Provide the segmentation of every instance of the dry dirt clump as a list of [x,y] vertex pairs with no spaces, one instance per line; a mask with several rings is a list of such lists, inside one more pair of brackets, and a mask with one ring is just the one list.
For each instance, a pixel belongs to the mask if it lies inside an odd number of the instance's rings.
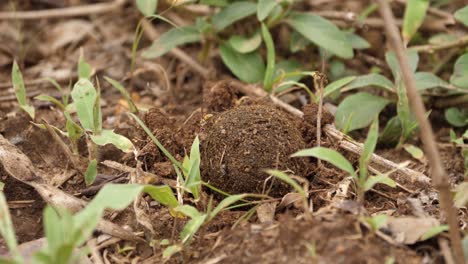
[[202,176],[203,180],[222,190],[232,194],[239,193],[267,193],[272,196],[278,197],[290,192],[290,186],[276,179],[265,180],[269,177],[263,170],[272,169],[287,170],[291,173],[300,176],[305,176],[307,169],[307,164],[304,159],[290,158],[291,154],[305,147],[298,124],[293,118],[282,111],[270,106],[262,104],[254,104],[252,105],[242,105],[221,113],[211,118],[205,128],[206,137],[202,145]]

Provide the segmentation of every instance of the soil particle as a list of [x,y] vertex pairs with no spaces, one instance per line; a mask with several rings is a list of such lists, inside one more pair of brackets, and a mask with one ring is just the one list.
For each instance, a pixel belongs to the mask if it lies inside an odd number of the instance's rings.
[[[304,159],[290,158],[291,154],[305,147],[301,133],[294,119],[282,111],[267,105],[241,105],[211,118],[205,128],[206,132],[206,139],[202,144],[202,178],[216,187],[231,194],[240,193],[263,193],[268,192],[270,196],[279,197],[289,192],[290,186],[278,180],[273,179],[266,181],[269,176],[263,170],[270,168],[288,171],[296,175],[305,176],[307,171],[307,165]],[[271,188],[270,192],[264,190]]]
[[231,82],[227,80],[223,80],[215,83],[211,82],[206,83],[203,90],[203,102],[205,107],[208,112],[221,112],[229,109],[233,107],[238,98],[236,94],[236,89],[232,86]]
[[[315,146],[316,140],[317,124],[318,104],[308,104],[303,107],[303,113],[304,113],[302,125],[302,131],[304,140],[308,147]],[[321,122],[322,129],[326,124],[332,124],[334,120],[334,116],[323,108]],[[322,137],[326,136],[322,132]]]

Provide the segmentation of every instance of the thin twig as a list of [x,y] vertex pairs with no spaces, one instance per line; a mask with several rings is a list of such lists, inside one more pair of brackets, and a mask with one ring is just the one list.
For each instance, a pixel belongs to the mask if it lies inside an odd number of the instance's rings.
[[[185,52],[178,48],[174,48],[168,53],[172,56],[187,64],[189,66],[196,72],[200,74],[206,80],[209,76],[209,70],[207,69],[188,55]],[[158,38],[160,34],[159,33],[156,29],[151,23],[151,22],[146,19],[144,19],[141,24],[144,30],[144,32],[147,38],[152,41]]]
[[467,35],[453,41],[441,43],[442,44],[433,44],[425,45],[415,46],[408,48],[419,52],[429,53],[432,53],[436,51],[457,47],[462,47],[468,45],[468,35]]
[[0,20],[29,20],[49,18],[59,18],[81,16],[86,16],[94,14],[104,13],[120,8],[125,2],[125,0],[116,0],[109,3],[99,3],[87,5],[62,8],[51,9],[30,11],[22,11],[4,12],[0,12]]
[[450,186],[447,175],[443,167],[431,125],[426,117],[426,110],[421,97],[418,92],[413,74],[408,62],[408,58],[398,29],[395,23],[395,19],[389,4],[387,0],[377,0],[381,15],[385,22],[385,28],[388,40],[398,59],[406,89],[409,101],[420,128],[420,134],[426,154],[431,165],[431,172],[434,186],[439,192],[439,199],[441,206],[441,213],[445,213],[449,227],[449,233],[456,262],[460,264],[464,263],[464,258],[457,218],[457,212],[453,205],[450,190]]

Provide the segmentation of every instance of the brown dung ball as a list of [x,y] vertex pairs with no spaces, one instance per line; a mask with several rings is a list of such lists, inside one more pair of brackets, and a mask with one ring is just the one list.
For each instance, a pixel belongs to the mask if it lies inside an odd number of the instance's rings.
[[294,118],[273,107],[264,105],[241,105],[211,118],[205,128],[206,138],[203,143],[202,156],[202,179],[216,187],[231,194],[248,193],[267,193],[274,197],[281,197],[290,191],[291,187],[278,179],[272,178],[266,181],[269,176],[264,170],[269,169],[287,170],[291,173],[303,177],[307,171],[307,165],[305,159],[297,158],[291,158],[290,155],[306,147]]

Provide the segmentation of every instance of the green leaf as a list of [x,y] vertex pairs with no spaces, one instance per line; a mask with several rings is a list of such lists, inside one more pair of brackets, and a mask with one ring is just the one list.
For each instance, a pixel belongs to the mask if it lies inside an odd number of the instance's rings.
[[429,0],[408,0],[407,3],[404,15],[402,33],[404,39],[407,44],[411,39],[423,22],[426,15],[426,12],[429,6]]
[[144,192],[148,194],[156,201],[169,208],[174,208],[178,206],[179,204],[172,190],[169,186],[165,185],[159,186],[150,185],[146,185],[143,190]]
[[352,32],[349,32],[349,31],[345,33],[348,40],[351,44],[352,48],[357,49],[366,49],[371,47],[370,43],[366,40],[358,35]]
[[378,214],[380,215],[375,215],[371,217],[363,217],[362,220],[368,223],[371,227],[372,231],[374,231],[374,232],[378,230],[384,225],[385,225],[388,219],[388,216],[384,214]]
[[297,31],[293,30],[291,33],[289,44],[289,48],[292,53],[296,53],[297,52],[305,49],[307,45],[309,45],[311,42],[309,40],[299,33]]
[[396,144],[400,138],[402,130],[401,126],[401,122],[397,116],[393,116],[387,123],[380,137],[379,142],[390,145]]
[[119,91],[127,102],[129,106],[130,111],[133,113],[137,113],[138,111],[138,110],[130,95],[122,85],[117,81],[109,77],[104,76],[106,77],[103,78],[107,81],[115,88]]
[[257,9],[257,4],[252,2],[244,1],[238,1],[240,2],[235,2],[229,5],[216,14],[212,18],[212,22],[214,26],[217,31],[221,31],[237,21],[247,17],[256,13]]
[[461,88],[468,89],[468,53],[465,53],[456,60],[454,67],[454,71],[451,77],[450,78],[450,83]]
[[95,159],[91,160],[87,168],[84,177],[85,175],[85,181],[87,186],[91,185],[95,180],[97,175],[97,161],[98,160]]
[[163,259],[169,259],[175,254],[182,251],[183,250],[183,246],[179,245],[172,245],[168,247],[163,251]]
[[338,152],[334,150],[322,147],[316,147],[312,148],[306,149],[294,153],[291,157],[314,157],[328,162],[351,175],[356,178],[356,174],[353,167],[349,161]]
[[260,0],[258,1],[257,10],[257,17],[259,21],[263,21],[271,12],[278,4],[276,0]]
[[337,109],[335,120],[335,124],[337,128],[342,129],[347,128],[347,131],[350,131],[366,127],[371,123],[374,118],[376,114],[380,113],[386,105],[390,103],[390,101],[382,97],[377,96],[364,92],[358,92],[360,93],[353,94],[345,98],[340,104]]
[[83,131],[81,127],[73,121],[68,111],[64,111],[64,115],[66,119],[66,128],[67,134],[70,139],[72,143],[73,150],[75,154],[78,154],[78,147],[77,145],[79,140],[83,133]]
[[468,6],[466,6],[456,11],[454,14],[455,19],[459,21],[465,25],[466,26],[468,26]]
[[157,9],[158,1],[156,0],[136,0],[137,7],[140,12],[145,16],[150,16],[155,14]]
[[262,37],[259,31],[258,31],[248,38],[237,35],[232,35],[228,41],[229,45],[235,50],[240,53],[249,53],[255,51],[261,45],[262,41]]
[[350,83],[356,79],[356,76],[347,76],[349,77],[344,77],[329,84],[324,88],[324,92],[323,97],[326,97],[339,90],[346,85]]
[[[392,51],[385,53],[385,58],[387,63],[390,67],[392,71],[392,73],[396,83],[401,80],[401,73],[399,64],[395,54],[393,51]],[[410,68],[413,72],[415,72],[417,68],[419,60],[419,56],[417,52],[418,51],[411,50],[407,50],[406,53],[407,53],[408,61]]]
[[404,144],[403,147],[412,157],[419,160],[423,160],[424,156],[424,152],[418,147],[415,146],[411,144]]
[[450,34],[445,33],[441,33],[437,34],[431,35],[428,41],[429,44],[436,45],[444,44],[444,43],[456,41],[458,39],[457,36]]
[[[273,78],[275,83],[282,82],[289,82],[291,81],[296,82],[300,80],[303,76],[299,74],[290,74],[301,70],[302,64],[295,60],[285,60],[279,62],[275,64],[275,69]],[[290,85],[278,85],[274,90],[278,93],[283,91],[292,86]]]
[[225,43],[220,46],[220,54],[222,59],[224,63],[231,71],[236,77],[245,82],[250,83],[255,83],[260,81],[263,79],[265,71],[265,65],[261,56],[257,50],[253,52],[244,54],[236,52],[233,48],[226,43]]
[[420,241],[423,241],[431,238],[441,233],[449,230],[449,226],[447,225],[439,225],[431,227],[429,230],[428,230],[421,236]]
[[440,87],[445,88],[451,88],[450,84],[440,78],[434,74],[429,72],[416,72],[414,75],[415,80],[417,89],[420,91],[428,89],[436,88]]
[[387,185],[393,188],[397,187],[396,186],[396,184],[388,175],[384,174],[380,174],[382,175],[372,176],[370,176],[365,182],[364,187],[364,191],[367,191],[373,188],[373,186],[374,186],[379,183]]
[[93,111],[95,103],[97,97],[97,93],[92,83],[87,79],[81,79],[75,84],[71,94],[72,98],[76,107],[77,114],[80,122],[83,127],[87,130],[94,131],[95,127],[94,126],[94,111]]
[[198,135],[194,140],[191,148],[190,157],[186,163],[185,160],[183,165],[187,163],[189,164],[187,173],[187,177],[185,183],[185,187],[187,187],[194,196],[195,199],[198,199],[202,181],[201,182],[200,169],[200,159],[199,140]]
[[247,197],[247,194],[240,194],[236,195],[232,195],[225,198],[211,211],[208,217],[208,221],[212,220],[217,214],[226,208],[235,203]]
[[96,135],[91,135],[91,137],[92,141],[98,145],[103,146],[107,144],[111,144],[118,148],[124,152],[128,153],[133,151],[134,147],[131,141],[127,138],[114,132],[113,130],[103,130],[100,134]]
[[80,53],[80,55],[78,65],[78,78],[80,79],[84,78],[89,80],[92,74],[92,69],[91,65],[86,62],[84,58],[83,53]]
[[17,263],[24,263],[24,262],[18,249],[18,246],[11,217],[6,199],[3,190],[0,194],[0,233],[6,244],[14,261]]
[[330,52],[342,58],[349,59],[354,56],[351,44],[346,35],[346,34],[341,31],[331,22],[317,15],[306,13],[293,12],[287,19],[286,22],[310,41]]
[[179,212],[191,218],[191,219],[184,227],[180,234],[180,238],[182,241],[182,243],[185,243],[191,239],[203,224],[207,218],[208,216],[199,212],[198,211],[195,207],[187,205],[182,205],[175,208],[174,207],[174,211]]
[[378,134],[379,128],[378,115],[376,115],[372,123],[367,136],[364,146],[363,152],[359,160],[360,176],[360,184],[364,183],[364,182],[367,177],[367,168],[369,161],[371,158],[373,153],[374,153],[378,138],[379,132]]
[[44,101],[50,102],[57,106],[59,109],[64,110],[65,108],[65,107],[60,101],[53,97],[48,95],[42,94],[39,95],[35,97],[34,98],[34,99]]
[[271,91],[273,82],[273,76],[275,68],[275,49],[272,37],[267,27],[263,22],[261,25],[262,36],[266,46],[267,50],[267,62],[266,69],[264,77],[263,86],[264,84],[264,89],[268,91]]
[[166,32],[157,39],[152,44],[148,49],[143,52],[142,57],[150,59],[154,59],[163,55],[179,45],[197,42],[201,41],[201,35],[199,31],[195,27],[191,26],[185,26],[187,27],[174,28]]
[[12,82],[15,93],[18,103],[23,110],[34,120],[35,114],[35,108],[27,104],[26,91],[24,83],[22,74],[20,70],[16,61],[14,61],[11,74],[12,78]]
[[353,81],[343,87],[342,91],[349,91],[353,89],[364,87],[373,86],[380,88],[384,88],[385,89],[392,92],[395,92],[394,88],[394,84],[384,76],[375,73],[371,73],[369,74],[356,77]]
[[463,127],[467,125],[468,125],[468,109],[460,109],[456,107],[451,107],[445,110],[445,117],[448,122],[452,125],[456,127]]
[[266,170],[267,173],[283,181],[288,184],[296,190],[302,197],[307,198],[306,193],[303,187],[302,187],[295,181],[285,173],[281,171],[277,170],[273,170],[269,169],[271,170]]

